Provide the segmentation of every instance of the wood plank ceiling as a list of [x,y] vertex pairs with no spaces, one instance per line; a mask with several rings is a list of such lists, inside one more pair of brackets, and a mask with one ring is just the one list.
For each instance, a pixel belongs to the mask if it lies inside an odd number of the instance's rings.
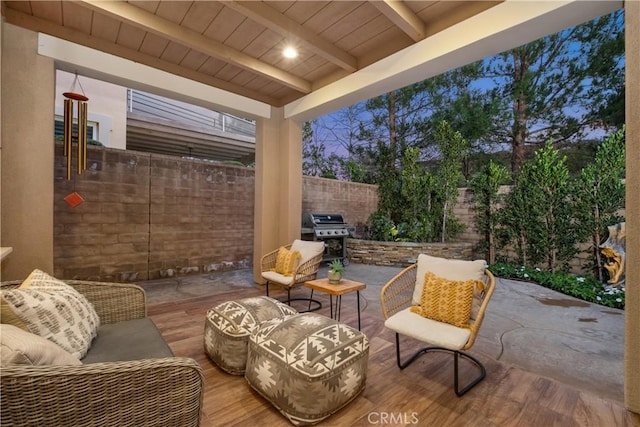
[[[7,22],[144,64],[177,75],[276,106],[284,105],[495,5],[497,1],[252,1],[103,1],[85,0],[81,1],[2,1],[2,12]],[[299,56],[294,59],[286,59],[282,54],[284,47],[291,44],[298,48]]]

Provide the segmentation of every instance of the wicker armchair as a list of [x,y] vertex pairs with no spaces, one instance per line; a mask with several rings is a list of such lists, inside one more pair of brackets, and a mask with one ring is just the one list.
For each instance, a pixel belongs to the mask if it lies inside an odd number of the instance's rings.
[[[403,270],[390,280],[381,290],[381,305],[386,327],[396,332],[396,354],[397,364],[400,369],[404,369],[420,356],[430,351],[446,351],[454,354],[454,390],[457,396],[461,396],[481,381],[486,375],[486,369],[477,359],[463,351],[472,348],[483,320],[487,306],[495,288],[495,279],[490,271],[484,269],[484,290],[474,298],[477,305],[467,327],[461,328],[445,323],[424,318],[417,313],[411,312],[410,307],[416,303],[415,287],[419,267],[417,263]],[[400,334],[430,345],[421,349],[406,360],[401,362],[400,349]],[[459,358],[467,359],[479,369],[479,374],[467,383],[462,389],[459,385],[458,370],[458,362]],[[472,263],[466,261],[450,260],[457,263]],[[459,277],[451,280],[461,280]]]
[[[0,373],[1,387],[1,426],[159,426],[199,426],[203,394],[203,374],[197,362],[191,358],[172,357],[118,362],[95,363],[76,366],[38,366],[16,365],[2,368]],[[146,298],[143,288],[133,285],[68,280],[64,281],[83,294],[94,306],[103,324],[107,324],[146,317]],[[19,286],[20,282],[5,282],[0,284],[3,289]]]
[[316,278],[324,252],[324,242],[318,242],[295,240],[292,244],[284,247],[291,250],[296,250],[301,249],[302,257],[298,265],[290,277],[286,277],[273,271],[275,269],[277,256],[279,248],[264,255],[261,260],[261,274],[266,283],[266,295],[269,296],[269,288],[270,284],[276,285],[287,290],[287,304],[291,306],[291,301],[301,300],[308,301],[310,311],[312,302],[316,304],[315,310],[321,308],[320,302],[309,298],[291,298],[291,289],[303,284],[305,282]]

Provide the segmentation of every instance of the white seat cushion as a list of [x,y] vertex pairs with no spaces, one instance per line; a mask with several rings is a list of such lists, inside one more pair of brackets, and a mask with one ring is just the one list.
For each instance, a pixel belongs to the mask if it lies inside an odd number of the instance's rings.
[[281,274],[274,271],[265,271],[261,273],[262,278],[270,282],[273,282],[289,286],[294,282],[294,276],[285,276]]
[[297,239],[292,243],[291,251],[300,251],[301,257],[299,264],[302,264],[316,256],[323,253],[325,246],[324,242],[320,241],[305,241]]
[[454,350],[461,350],[470,338],[470,330],[466,328],[461,328],[445,323],[440,322],[423,317],[416,313],[411,312],[409,307],[389,317],[385,322],[386,327],[398,333],[432,345]]

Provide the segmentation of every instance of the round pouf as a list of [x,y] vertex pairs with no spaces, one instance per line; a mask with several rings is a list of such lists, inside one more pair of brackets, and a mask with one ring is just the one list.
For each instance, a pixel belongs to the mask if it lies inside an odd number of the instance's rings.
[[274,299],[264,296],[257,297],[249,298],[221,303],[208,311],[205,322],[204,339],[204,347],[206,352],[216,365],[228,373],[241,376],[245,371],[247,355],[247,345],[250,334],[265,320],[278,319],[297,314],[295,309]]
[[363,333],[347,325],[315,313],[305,313],[294,316],[265,322],[250,336],[245,377],[252,388],[269,401],[295,425],[314,424],[330,416],[354,399],[365,388],[369,349],[368,339]]

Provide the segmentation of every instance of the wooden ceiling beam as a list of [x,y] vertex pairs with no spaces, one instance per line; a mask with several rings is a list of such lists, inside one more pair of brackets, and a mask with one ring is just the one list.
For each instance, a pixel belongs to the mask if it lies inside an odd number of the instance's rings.
[[256,73],[305,94],[311,93],[311,83],[299,77],[250,56],[227,46],[217,41],[206,37],[192,30],[184,28],[179,25],[125,2],[98,1],[92,0],[81,0],[77,3],[98,13],[106,15],[200,52],[235,65],[251,72]]
[[420,41],[426,37],[426,28],[424,23],[403,1],[391,0],[376,1],[371,1],[370,3],[375,7],[395,25],[416,42]]
[[357,71],[357,59],[348,53],[303,27],[302,25],[282,14],[277,10],[262,2],[246,1],[220,1],[226,6],[244,15],[248,18],[268,28],[286,38],[294,38],[309,50],[347,71],[352,72]]

